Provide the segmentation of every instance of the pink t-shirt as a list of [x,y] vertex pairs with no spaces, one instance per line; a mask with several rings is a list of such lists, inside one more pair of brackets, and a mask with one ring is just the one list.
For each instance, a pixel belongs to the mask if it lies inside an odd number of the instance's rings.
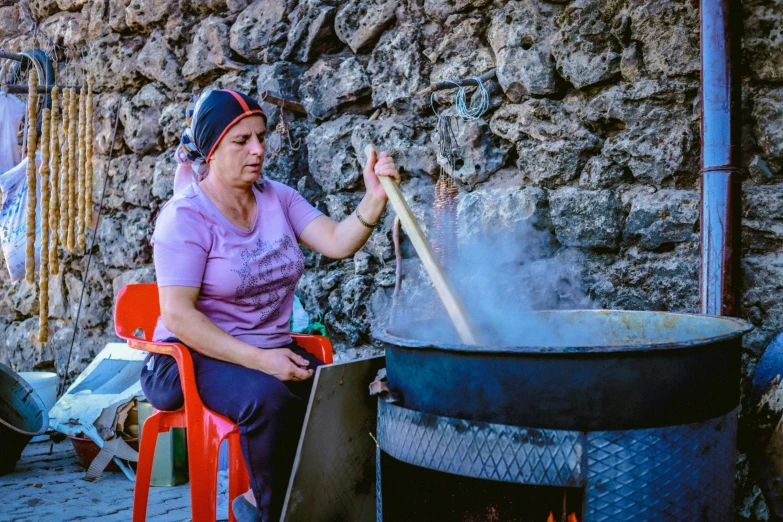
[[[258,209],[256,221],[250,233],[239,229],[222,214],[198,185],[194,183],[176,194],[160,211],[152,238],[154,261],[158,286],[187,286],[201,288],[196,307],[225,332],[252,345],[265,348],[279,347],[291,342],[289,320],[293,305],[294,289],[304,270],[304,258],[296,240],[306,226],[322,213],[311,205],[295,190],[283,184],[266,179],[263,191],[253,187]],[[174,336],[159,319],[153,340],[161,341]]]

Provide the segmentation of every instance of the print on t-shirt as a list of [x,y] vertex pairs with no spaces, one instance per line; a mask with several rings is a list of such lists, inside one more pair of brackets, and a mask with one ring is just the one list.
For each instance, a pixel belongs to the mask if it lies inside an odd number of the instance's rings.
[[[280,307],[289,293],[293,292],[297,282],[304,270],[304,257],[299,247],[287,234],[274,242],[258,240],[255,248],[247,248],[240,254],[243,262],[241,269],[234,270],[242,281],[236,289],[235,303],[239,305],[252,305],[254,309],[261,312],[261,322],[279,317]],[[253,267],[257,267],[257,273],[253,274]]]

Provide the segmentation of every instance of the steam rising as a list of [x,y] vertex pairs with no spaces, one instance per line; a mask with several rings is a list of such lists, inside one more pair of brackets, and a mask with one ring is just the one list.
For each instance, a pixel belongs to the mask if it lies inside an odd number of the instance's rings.
[[[519,344],[521,331],[536,325],[521,325],[520,314],[525,311],[552,309],[588,309],[594,307],[591,299],[582,290],[581,254],[576,250],[560,248],[548,229],[535,229],[533,220],[521,220],[511,226],[500,227],[487,230],[473,230],[460,241],[458,257],[447,261],[446,269],[449,277],[477,326],[485,344],[513,346]],[[401,292],[394,304],[389,330],[417,339],[459,343],[459,338],[423,267],[417,258],[406,260]]]

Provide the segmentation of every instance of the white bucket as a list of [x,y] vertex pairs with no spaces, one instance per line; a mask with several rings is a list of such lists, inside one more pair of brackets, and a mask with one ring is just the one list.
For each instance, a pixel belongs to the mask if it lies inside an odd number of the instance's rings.
[[[28,383],[41,398],[46,408],[47,412],[56,404],[58,384],[58,374],[53,372],[32,371],[34,372],[19,372],[18,375]],[[49,435],[40,435],[32,439],[33,442],[49,440]]]

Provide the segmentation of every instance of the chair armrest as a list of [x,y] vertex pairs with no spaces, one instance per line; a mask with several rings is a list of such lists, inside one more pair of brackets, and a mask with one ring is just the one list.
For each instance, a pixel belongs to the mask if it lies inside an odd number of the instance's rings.
[[333,351],[331,343],[328,338],[319,335],[309,334],[293,334],[292,332],[291,336],[300,346],[313,355],[319,358],[324,364],[333,364]]
[[182,389],[187,402],[195,398],[201,403],[200,397],[196,389],[194,368],[190,351],[186,346],[180,343],[151,342],[133,339],[128,339],[128,345],[132,348],[160,354],[169,355],[175,359],[180,377]]

